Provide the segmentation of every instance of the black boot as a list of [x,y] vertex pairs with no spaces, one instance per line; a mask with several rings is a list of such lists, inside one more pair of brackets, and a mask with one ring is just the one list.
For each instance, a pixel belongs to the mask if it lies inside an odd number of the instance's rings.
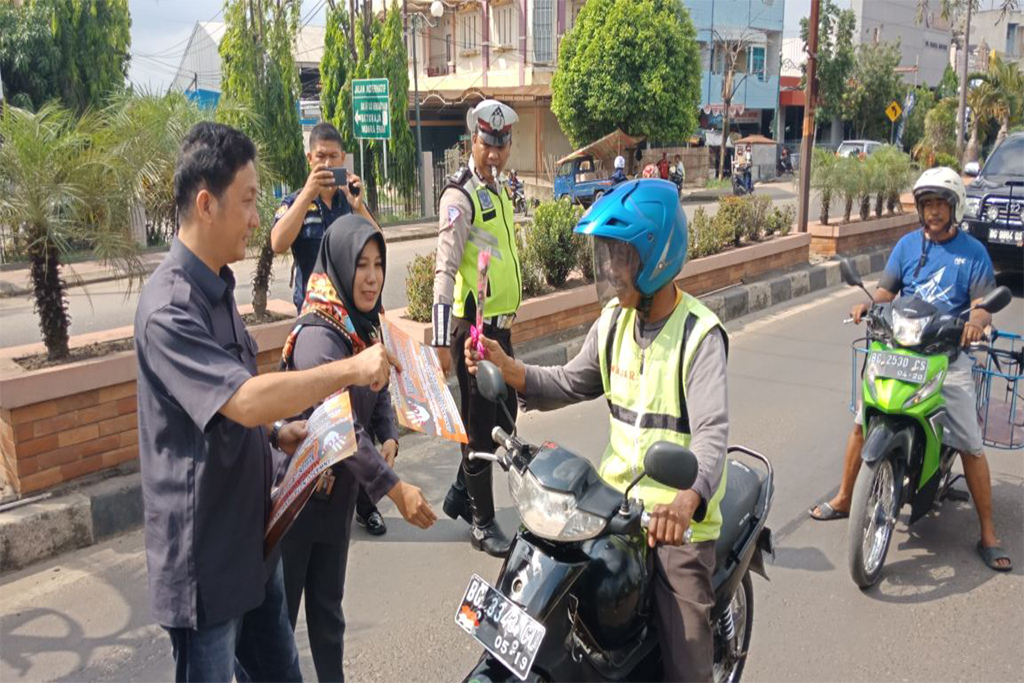
[[443,503],[443,510],[451,519],[456,520],[461,518],[468,524],[472,524],[472,509],[469,496],[465,486],[465,477],[461,462],[458,469],[456,481],[452,484],[447,494]]
[[492,468],[489,463],[484,470],[477,473],[465,472],[466,488],[469,494],[472,508],[472,524],[470,540],[474,549],[480,550],[494,557],[503,557],[507,555],[512,542],[502,532],[495,519],[492,483]]

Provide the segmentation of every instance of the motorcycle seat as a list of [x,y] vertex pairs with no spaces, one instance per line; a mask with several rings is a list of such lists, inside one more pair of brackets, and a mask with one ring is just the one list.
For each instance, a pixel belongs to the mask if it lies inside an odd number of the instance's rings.
[[715,543],[716,571],[724,566],[731,551],[746,540],[747,535],[753,527],[753,515],[761,490],[762,480],[758,473],[737,460],[728,460],[728,475],[725,492],[720,502],[720,511],[723,519],[719,537]]

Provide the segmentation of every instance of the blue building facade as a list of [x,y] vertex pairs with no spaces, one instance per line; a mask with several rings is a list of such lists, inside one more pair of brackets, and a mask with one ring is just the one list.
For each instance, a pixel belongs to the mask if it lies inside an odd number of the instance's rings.
[[680,0],[690,13],[701,48],[701,63],[702,73],[701,90],[702,128],[721,128],[723,96],[722,85],[725,78],[725,51],[722,44],[743,43],[742,52],[737,61],[732,102],[731,128],[746,133],[769,133],[778,104],[780,60],[786,0]]

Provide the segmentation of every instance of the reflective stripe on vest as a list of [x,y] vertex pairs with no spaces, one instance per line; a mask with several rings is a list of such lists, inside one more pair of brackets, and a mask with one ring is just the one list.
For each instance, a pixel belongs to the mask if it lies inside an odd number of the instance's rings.
[[471,296],[475,301],[478,282],[478,255],[485,246],[491,248],[492,256],[488,271],[488,290],[484,314],[488,317],[516,313],[522,298],[521,270],[515,238],[513,205],[506,192],[502,191],[496,195],[483,184],[471,179],[462,188],[473,202],[473,227],[465,246],[456,278],[454,291],[453,314],[457,317],[464,318],[466,314],[466,299]]
[[[641,349],[634,338],[636,310],[620,308],[614,301],[602,311],[599,327],[599,355],[604,389],[611,415],[610,440],[600,466],[600,475],[608,483],[622,492],[642,470],[644,454],[653,443],[664,440],[688,447],[691,439],[685,392],[690,365],[702,341],[711,330],[721,325],[716,316],[695,298],[681,292],[679,302],[662,329],[647,349]],[[694,543],[718,538],[721,525],[720,500],[725,491],[727,468],[723,468],[721,482],[710,500],[703,521],[692,523]],[[676,497],[677,491],[644,477],[634,490],[635,496],[643,500],[648,511],[656,504],[668,504]]]

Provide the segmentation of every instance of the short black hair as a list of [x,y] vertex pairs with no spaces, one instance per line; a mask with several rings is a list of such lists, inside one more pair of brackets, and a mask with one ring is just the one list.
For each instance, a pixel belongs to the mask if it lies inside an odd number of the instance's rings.
[[316,143],[323,141],[336,143],[344,150],[344,145],[341,135],[335,126],[328,122],[321,122],[314,126],[310,133],[309,140],[309,146],[311,150]]
[[179,217],[187,216],[198,192],[203,188],[219,198],[234,179],[238,170],[256,159],[256,147],[250,138],[243,133],[227,125],[206,121],[194,125],[185,136],[180,147],[173,180],[175,204]]

